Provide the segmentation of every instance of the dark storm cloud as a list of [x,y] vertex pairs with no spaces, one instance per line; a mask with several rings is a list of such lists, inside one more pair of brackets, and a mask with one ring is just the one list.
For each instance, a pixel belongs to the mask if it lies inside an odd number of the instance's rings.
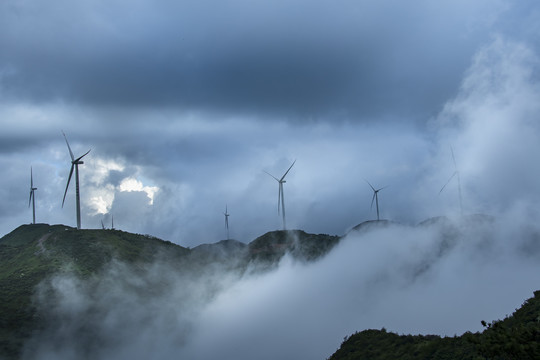
[[113,2],[78,2],[55,1],[46,5],[4,1],[2,8],[0,46],[3,50],[0,60],[2,92],[9,97],[46,101],[62,99],[70,102],[115,106],[179,106],[187,108],[290,114],[318,117],[329,113],[349,117],[364,117],[390,113],[431,115],[438,111],[443,101],[455,91],[462,72],[476,46],[487,39],[492,23],[503,7],[491,2],[449,2],[427,7],[423,2],[400,4],[392,2],[337,2],[281,1],[269,3],[247,1],[159,3],[140,1],[135,3]]

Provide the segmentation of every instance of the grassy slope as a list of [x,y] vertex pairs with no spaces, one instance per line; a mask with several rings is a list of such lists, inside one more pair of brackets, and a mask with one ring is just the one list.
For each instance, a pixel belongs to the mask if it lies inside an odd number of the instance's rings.
[[[24,341],[37,329],[41,329],[44,321],[37,312],[32,300],[36,286],[48,277],[60,272],[74,274],[83,278],[98,274],[113,258],[145,270],[143,265],[151,263],[157,259],[195,276],[214,266],[221,270],[226,269],[243,271],[249,267],[253,271],[260,271],[274,267],[286,252],[290,252],[294,258],[304,261],[315,260],[328,252],[340,239],[336,236],[308,234],[302,231],[276,231],[265,234],[248,245],[231,244],[224,242],[203,246],[196,252],[171,243],[149,236],[138,235],[116,230],[78,230],[62,225],[35,224],[22,226],[0,239],[0,299],[3,303],[0,307],[0,357],[17,358]],[[234,248],[229,250],[228,244]]]
[[248,246],[248,260],[254,262],[258,262],[260,267],[268,266],[270,268],[276,265],[283,255],[288,252],[297,260],[306,261],[311,261],[316,260],[329,252],[339,241],[339,237],[325,234],[308,234],[301,230],[291,230],[281,231],[282,230],[269,232],[252,241]]
[[33,330],[40,327],[40,321],[31,300],[35,287],[48,276],[58,272],[71,272],[83,277],[89,276],[102,268],[114,257],[132,264],[151,262],[159,253],[160,259],[177,261],[189,253],[189,250],[174,244],[150,237],[113,230],[77,230],[61,225],[51,226],[44,224],[23,225],[4,237],[0,241],[0,298],[2,302],[0,309],[0,355],[16,358],[22,344]]
[[[77,230],[61,225],[36,224],[22,226],[0,239],[0,298],[2,302],[0,309],[0,357],[16,358],[24,340],[41,325],[31,301],[35,286],[48,276],[58,272],[69,272],[85,277],[95,274],[113,258],[136,265],[150,263],[159,256],[159,260],[189,266],[200,265],[205,266],[204,256],[190,259],[190,250],[156,238],[113,230]],[[467,333],[459,337],[446,338],[430,335],[425,336],[399,335],[381,330],[368,330],[352,335],[330,359],[512,359],[540,359],[540,292],[536,292],[534,298],[527,300],[519,310],[506,319],[487,324],[484,333]],[[302,231],[274,231],[261,236],[248,245],[247,257],[240,262],[244,264],[261,261],[271,267],[288,251],[296,258],[307,261],[317,259],[325,254],[339,241],[339,237],[307,234]]]
[[536,291],[533,298],[529,299],[511,316],[503,320],[494,322],[486,325],[486,329],[481,333],[472,333],[468,332],[458,337],[442,337],[431,335],[426,336],[420,335],[399,335],[382,330],[366,330],[352,335],[343,342],[340,348],[328,360],[357,360],[368,359],[372,360],[393,359],[409,360],[432,359],[472,359],[476,360],[485,359],[540,359],[540,291]]

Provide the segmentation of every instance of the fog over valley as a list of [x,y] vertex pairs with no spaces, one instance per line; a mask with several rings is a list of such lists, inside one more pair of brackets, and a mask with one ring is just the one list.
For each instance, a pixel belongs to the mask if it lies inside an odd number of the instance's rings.
[[399,333],[420,333],[452,336],[481,329],[480,320],[503,318],[530,296],[537,283],[534,275],[540,270],[540,230],[523,221],[522,212],[498,218],[479,216],[453,220],[441,218],[416,226],[372,222],[350,233],[324,257],[314,262],[299,261],[287,255],[280,262],[277,268],[265,272],[243,273],[216,267],[201,272],[194,266],[192,273],[175,271],[165,262],[156,262],[141,271],[123,263],[113,262],[97,277],[90,281],[69,275],[58,275],[40,285],[36,298],[41,313],[52,320],[51,325],[28,342],[25,359],[80,358],[86,356],[97,359],[166,359],[171,357],[208,359],[223,358],[252,359],[328,358],[337,348],[342,338],[360,329],[386,328]]

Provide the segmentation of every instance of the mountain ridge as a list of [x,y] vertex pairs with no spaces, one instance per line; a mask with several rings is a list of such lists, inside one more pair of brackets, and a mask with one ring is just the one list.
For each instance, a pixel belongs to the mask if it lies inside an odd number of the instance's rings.
[[385,359],[408,360],[434,360],[457,359],[469,360],[498,359],[532,360],[540,358],[540,291],[538,290],[511,315],[502,320],[496,320],[490,323],[481,321],[485,331],[473,333],[466,332],[460,336],[448,337],[441,337],[437,335],[399,335],[384,328],[380,330],[372,329],[364,330],[346,337],[338,350],[326,360],[381,360]]
[[[217,277],[225,271],[231,271],[241,276],[255,272],[265,272],[276,268],[283,257],[288,254],[296,261],[305,262],[316,261],[328,254],[341,240],[340,236],[321,234],[309,234],[302,230],[270,231],[256,238],[248,244],[231,239],[209,244],[202,244],[191,249],[148,235],[135,234],[113,229],[80,230],[64,225],[33,224],[20,226],[0,239],[0,296],[4,301],[0,311],[0,358],[13,359],[19,358],[25,342],[33,333],[45,329],[47,319],[42,317],[32,300],[38,284],[57,274],[72,274],[82,279],[99,280],[100,273],[115,261],[124,262],[135,270],[134,275],[144,274],[154,262],[165,263],[173,271],[193,278],[193,283],[207,280],[208,273],[217,275],[212,280],[213,295],[226,285]],[[506,358],[527,358],[510,356],[512,351],[520,354],[525,350],[537,355],[540,341],[540,292],[535,292],[535,297],[524,302],[522,311],[502,321],[488,323],[483,333],[466,333],[459,337],[450,338],[433,335],[399,335],[383,330],[365,330],[348,337],[330,359],[446,359],[451,358],[478,359],[497,358],[498,354],[505,354]],[[463,228],[458,224],[490,225],[494,218],[482,214],[464,218],[460,224],[446,217],[429,218],[414,226],[386,221],[366,221],[355,226],[347,234],[355,231],[360,234],[378,229],[407,227],[418,228],[436,226],[438,237],[433,239],[436,246],[433,259],[421,263],[411,276],[417,276],[428,270],[442,256],[454,246]],[[149,284],[148,294],[171,285],[165,281],[161,283]]]
[[[37,286],[55,274],[71,274],[80,278],[90,280],[96,277],[114,261],[124,262],[140,272],[156,262],[165,264],[179,274],[185,273],[195,278],[205,276],[207,272],[227,270],[240,273],[246,271],[267,271],[275,266],[288,250],[294,250],[293,256],[303,261],[316,259],[331,249],[327,243],[337,243],[337,238],[321,235],[308,234],[302,231],[286,231],[270,232],[259,237],[255,243],[246,244],[233,240],[226,240],[211,244],[203,244],[191,249],[148,235],[133,234],[119,230],[107,229],[76,229],[65,225],[29,224],[20,226],[0,239],[0,298],[4,300],[0,312],[0,357],[18,358],[24,342],[36,330],[45,326],[32,300]],[[283,249],[271,248],[277,235],[289,246]],[[264,249],[266,257],[264,261],[258,249]],[[320,249],[317,242],[325,243]],[[295,247],[293,243],[304,244]],[[311,247],[306,245],[314,241]]]

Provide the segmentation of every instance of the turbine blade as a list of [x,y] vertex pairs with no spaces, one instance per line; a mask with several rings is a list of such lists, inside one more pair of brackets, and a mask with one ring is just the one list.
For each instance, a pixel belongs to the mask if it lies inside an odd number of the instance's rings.
[[374,191],[376,191],[374,187],[368,182],[370,181],[368,181],[365,179],[364,179],[372,189]]
[[33,190],[30,190],[29,204],[28,207],[30,207],[31,202],[33,194]]
[[273,178],[277,181],[279,182],[280,180],[275,177],[269,173],[263,170],[263,172],[264,172]]
[[371,205],[370,209],[372,209],[374,201],[376,196],[376,192],[374,192],[372,199]]
[[292,164],[285,173],[280,180],[280,181],[284,181],[283,180],[286,176],[295,163],[296,161],[296,159],[295,159]]
[[64,132],[62,130],[62,133],[65,139],[72,161],[74,161],[74,156],[69,144],[66,136]]
[[451,148],[451,152],[453,161],[456,171],[457,171],[457,166],[453,150],[452,146]]
[[62,204],[62,208],[64,205],[65,199],[70,182],[73,173],[74,167],[76,165],[72,164],[70,172],[67,183],[63,199]]
[[88,150],[85,154],[74,160],[76,162],[77,162],[85,156],[91,151],[91,150],[92,149]]
[[454,172],[447,182],[441,189],[439,193],[439,195],[450,182],[458,172],[456,172],[458,171]]
[[32,166],[31,169],[31,188],[33,188],[33,177]]

